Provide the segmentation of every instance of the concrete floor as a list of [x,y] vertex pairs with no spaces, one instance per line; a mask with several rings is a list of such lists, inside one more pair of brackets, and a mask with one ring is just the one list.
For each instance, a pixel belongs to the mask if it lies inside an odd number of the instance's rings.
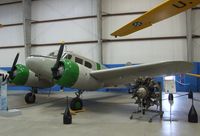
[[[179,136],[200,136],[200,127],[199,123],[195,124],[189,123],[187,121],[187,116],[189,109],[191,105],[191,100],[187,100],[187,96],[176,98],[172,109],[173,111],[172,116],[175,121],[171,123],[168,121],[160,121],[159,117],[157,118],[151,123],[148,122],[149,113],[140,120],[136,119],[130,120],[129,118],[132,111],[136,109],[136,105],[134,105],[130,95],[123,93],[99,92],[85,92],[83,95],[84,103],[86,111],[73,116],[73,124],[69,125],[63,125],[62,114],[66,105],[65,95],[70,97],[74,96],[74,92],[64,93],[59,93],[53,94],[49,97],[45,94],[37,94],[37,103],[32,105],[26,105],[24,101],[24,92],[9,92],[9,108],[17,108],[22,111],[22,115],[8,118],[9,117],[0,117],[0,136],[34,136],[38,135],[43,136],[55,136],[64,135],[77,136],[81,135],[88,136],[119,136],[126,135],[149,136],[170,136],[174,135]],[[169,119],[169,105],[167,100],[163,100],[164,120]],[[200,114],[200,103],[195,101],[195,106],[198,113]],[[195,98],[200,98],[200,94],[194,94]],[[165,94],[163,98],[168,98]]]

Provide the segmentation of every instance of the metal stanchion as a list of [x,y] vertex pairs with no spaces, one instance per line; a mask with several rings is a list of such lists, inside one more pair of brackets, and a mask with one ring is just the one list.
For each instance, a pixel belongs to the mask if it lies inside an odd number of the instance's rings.
[[69,109],[69,105],[68,96],[67,99],[67,107],[66,107],[64,112],[63,115],[63,124],[72,124],[72,116]]
[[188,98],[191,99],[192,99],[192,105],[188,114],[188,122],[194,123],[198,123],[198,115],[194,106],[193,93],[191,90],[188,95]]
[[172,107],[172,106],[174,102],[173,94],[171,93],[169,93],[168,98],[168,100],[170,104],[170,124],[172,121],[172,116],[171,118],[172,114],[171,115],[172,111],[172,109],[171,111]]

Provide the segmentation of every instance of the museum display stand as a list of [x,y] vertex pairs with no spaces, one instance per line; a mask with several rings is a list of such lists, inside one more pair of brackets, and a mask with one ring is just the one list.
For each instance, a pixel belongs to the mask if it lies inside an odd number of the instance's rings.
[[22,114],[20,110],[16,109],[9,109],[8,106],[7,89],[7,77],[5,80],[2,75],[1,77],[0,75],[0,116],[9,117],[20,115]]

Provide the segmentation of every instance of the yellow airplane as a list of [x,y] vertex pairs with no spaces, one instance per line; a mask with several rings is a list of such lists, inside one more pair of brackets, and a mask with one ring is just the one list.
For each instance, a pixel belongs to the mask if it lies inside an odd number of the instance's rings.
[[111,34],[111,35],[116,37],[119,36],[125,36],[140,30],[150,26],[153,25],[153,24],[168,18],[178,14],[190,8],[194,7],[200,3],[200,0],[167,0],[165,1],[156,7],[151,10],[147,12],[143,15],[135,19]]

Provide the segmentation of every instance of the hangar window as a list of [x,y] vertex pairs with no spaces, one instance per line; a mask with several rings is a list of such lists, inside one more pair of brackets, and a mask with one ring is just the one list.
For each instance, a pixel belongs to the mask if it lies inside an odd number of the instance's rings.
[[90,62],[86,61],[85,62],[85,66],[89,68],[92,68],[92,64]]
[[68,54],[67,54],[65,58],[67,59],[71,59],[72,57],[72,55]]
[[78,64],[83,64],[83,59],[81,59],[77,57],[75,57],[75,62],[80,63]]

